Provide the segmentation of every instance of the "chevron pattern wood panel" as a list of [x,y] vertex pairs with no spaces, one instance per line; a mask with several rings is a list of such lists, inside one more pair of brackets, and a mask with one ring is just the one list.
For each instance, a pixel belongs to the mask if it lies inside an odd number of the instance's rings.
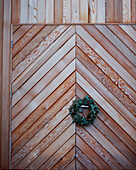
[[[101,169],[135,169],[136,167],[136,111],[136,92],[136,83],[135,79],[136,73],[136,30],[135,26],[125,25],[52,25],[14,25],[13,30],[12,71],[12,112],[11,116],[12,130],[11,136],[12,150],[12,168],[15,169]],[[93,125],[82,127],[73,124],[68,109],[75,98],[82,98],[87,94],[93,98],[100,107],[100,112]]]

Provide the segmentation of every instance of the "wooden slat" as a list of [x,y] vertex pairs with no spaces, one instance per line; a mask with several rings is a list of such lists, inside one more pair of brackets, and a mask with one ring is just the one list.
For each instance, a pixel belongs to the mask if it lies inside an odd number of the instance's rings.
[[49,146],[51,147],[49,147],[34,161],[27,167],[30,169],[39,168],[51,155],[55,152],[65,143],[66,143],[67,140],[71,137],[72,137],[75,132],[75,125],[73,124],[64,132],[63,132],[61,136],[57,138],[58,139]]
[[88,0],[80,0],[79,2],[79,6],[80,12],[79,10],[80,18],[80,23],[88,23]]
[[116,23],[122,23],[123,19],[123,14],[122,16],[123,12],[123,1],[121,0],[122,1],[118,0],[115,0],[115,4],[114,8],[115,12],[114,14],[115,18],[114,16],[115,20],[113,21]]
[[74,159],[73,161],[69,163],[70,164],[66,166],[65,169],[65,170],[69,170],[70,169],[75,170],[76,168],[75,167],[76,163]]
[[132,23],[136,23],[136,1],[134,0],[132,0],[131,3],[132,3],[131,6],[131,19]]
[[71,1],[67,0],[63,0],[63,23],[71,23],[71,9],[72,5],[71,7]]
[[79,46],[89,57],[106,75],[114,82],[116,86],[119,86],[117,87],[123,91],[121,92],[123,92],[135,103],[136,96],[134,91],[129,87],[131,86],[128,86],[124,80],[120,78],[120,76],[110,67],[109,66],[106,62],[99,57],[98,54],[93,51],[92,48],[90,48],[78,35],[77,37],[77,41],[76,39],[77,46]]
[[72,49],[67,55],[62,58],[61,58],[60,62],[58,59],[58,63],[41,79],[43,80],[41,80],[30,90],[29,91],[27,94],[23,96],[24,97],[20,99],[14,107],[12,107],[12,119],[29,103],[37,96],[39,92],[45,88],[59,73],[60,75],[60,73],[74,58],[75,57],[74,52],[75,49]]
[[[83,27],[79,26],[76,26],[76,30],[79,35],[95,50],[110,66],[125,80],[135,91],[136,89],[136,84],[135,80],[121,65],[115,60],[113,58],[101,45],[97,43],[97,41],[84,30]],[[87,38],[90,37],[92,38]]]
[[72,0],[72,23],[79,23],[79,0]]
[[[72,49],[74,45],[73,38],[74,40],[74,36],[65,44],[64,45],[62,50],[62,48],[59,50],[48,60],[47,61],[31,78],[19,89],[18,90],[13,96],[12,106],[14,106],[14,104],[20,100],[23,96],[24,95],[41,79],[58,61],[70,50],[68,49]],[[29,71],[28,74],[30,74]],[[44,69],[44,73],[43,71]]]
[[[51,155],[53,156],[49,158],[39,169],[42,169],[40,170],[45,169],[47,169],[45,168],[49,169],[53,167],[61,158],[63,158],[64,155],[73,147],[74,147],[75,143],[75,136],[72,136],[58,151],[53,155]],[[61,156],[58,156],[59,155]]]
[[110,167],[98,156],[97,155],[83,140],[77,135],[76,138],[76,143],[77,147],[78,147],[84,152],[86,156],[90,159],[96,164],[98,168],[105,168],[109,169]]
[[[99,43],[100,44],[111,54],[113,58],[115,58],[118,62],[119,63],[135,78],[136,78],[136,70],[132,63],[128,62],[130,61],[126,59],[129,58],[133,58],[136,56],[123,44],[122,43],[116,36],[116,38],[113,38],[113,36],[115,37],[115,35],[114,35],[110,32],[109,31],[106,26],[100,27],[101,26],[96,27],[102,32],[100,33],[97,29],[96,30],[94,26],[84,26],[84,27],[89,33],[90,34],[96,39]],[[108,38],[108,40],[102,35],[102,33]],[[122,55],[121,51],[126,51],[122,53],[125,55]],[[112,43],[111,43],[108,41],[109,39]],[[115,46],[112,44],[113,43],[115,44]]]
[[105,22],[108,23],[114,23],[114,0],[106,0],[105,3]]
[[[72,26],[64,32],[48,49],[38,57],[36,61],[31,64],[28,69],[25,70],[21,76],[19,76],[19,80],[18,78],[13,84],[12,87],[13,93],[30,77],[42,64],[43,66],[43,63],[49,59],[54,53],[55,52],[72,36],[75,32],[75,28],[76,27]],[[29,69],[29,73],[28,71]],[[47,57],[44,57],[45,56]]]
[[76,148],[76,153],[78,154],[78,158],[77,159],[88,169],[98,169],[98,167],[85,155],[77,146]]
[[22,1],[18,0],[13,0],[11,6],[12,4],[12,22],[11,20],[12,24],[15,23],[13,24],[17,23],[20,23],[20,4],[21,6],[20,2]]
[[[30,26],[30,29],[28,28],[22,31],[25,31],[26,33],[22,38],[21,36],[17,43],[16,44],[14,44],[12,53],[12,57],[14,58],[16,54],[24,48],[32,39],[36,34],[44,28],[44,26],[34,26],[31,28]],[[13,62],[13,69],[15,67]],[[20,56],[21,55],[18,55],[18,59]],[[13,39],[15,39],[14,36]],[[27,31],[28,29],[28,33]],[[21,32],[20,34],[22,34]],[[18,36],[17,34],[16,36]],[[13,42],[15,43],[15,41]],[[13,60],[14,62],[14,59]]]
[[54,0],[46,0],[46,23],[54,23]]
[[[121,126],[136,142],[135,132],[136,133],[134,128],[128,124],[128,123],[114,108],[101,96],[100,95],[97,91],[93,88],[92,87],[81,75],[77,73],[77,82],[81,87],[85,89],[85,90],[89,95],[89,91],[93,92],[92,93],[91,95],[106,112]],[[99,95],[100,97],[99,99]]]
[[[79,60],[95,75],[95,77],[101,81],[101,84],[102,82],[113,95],[114,93],[114,96],[120,100],[124,105],[125,106],[135,115],[136,110],[135,109],[135,104],[131,102],[131,100],[120,90],[117,87],[101,70],[91,61],[87,55],[85,55],[78,47],[76,50],[76,55]],[[77,66],[79,69],[80,71],[80,68],[81,67]]]
[[131,0],[123,0],[123,23],[131,23]]
[[[13,155],[32,137],[35,133],[36,132],[45,124],[60,110],[74,97],[75,93],[75,86],[72,87],[70,86],[73,80],[71,77],[71,82],[67,81],[60,87],[60,91],[56,90],[48,99],[44,101],[42,105],[34,112],[32,114],[29,118],[22,123],[20,127],[12,133],[12,141],[13,145],[12,154]],[[54,100],[52,104],[50,102],[53,96],[54,98]],[[65,86],[68,86],[67,88],[61,89]],[[62,94],[57,96],[58,92]],[[45,105],[46,103],[46,106],[45,110],[43,109]],[[69,85],[66,85],[65,83],[69,83]],[[71,87],[72,88],[68,89],[69,86]],[[52,112],[52,113],[50,116],[50,112]],[[37,113],[39,113],[39,114],[37,117]],[[20,133],[19,129],[22,131]],[[58,107],[55,106],[57,105]],[[45,113],[46,110],[46,115]],[[58,99],[59,98],[61,99]]]
[[[69,116],[63,120],[58,126],[54,128],[55,127],[50,127],[48,133],[45,132],[45,137],[43,139],[40,137],[39,141],[32,145],[32,141],[33,143],[35,137],[32,138],[25,146],[26,153],[22,154],[21,151],[21,150],[15,154],[12,158],[12,166],[15,168],[22,168],[20,169],[26,168],[29,164],[40,156],[44,150],[48,148],[64,131],[68,128],[72,121],[70,116]],[[71,149],[75,144],[75,139],[72,146],[68,146],[70,147],[69,149]],[[65,148],[66,150],[62,149],[64,150],[64,154],[69,151],[68,148],[67,149]],[[31,150],[27,147],[30,146],[31,146],[32,149]],[[48,130],[49,122],[46,126]],[[49,162],[49,159],[47,165],[51,162],[51,159]],[[60,155],[62,157],[64,156],[59,154],[57,155]],[[52,166],[56,164],[51,165],[50,163],[50,167],[52,165]],[[53,130],[53,131],[50,130],[54,129]],[[57,126],[57,121],[56,124]],[[55,163],[54,160],[53,162]],[[31,141],[31,145],[30,143]],[[35,146],[36,144],[36,148]],[[60,157],[59,159],[61,159]],[[51,121],[52,123],[52,120]],[[52,160],[52,157],[51,158]]]
[[105,0],[96,0],[96,9],[97,13],[96,20],[97,23],[105,23]]
[[[54,26],[51,30],[51,32],[47,31],[46,27],[45,29],[45,33],[41,32],[41,36],[43,36],[43,33],[44,33],[44,34],[46,38],[44,40],[42,37],[43,41],[39,42],[41,43],[39,44],[35,47],[33,51],[31,51],[29,55],[13,70],[12,77],[12,83],[27,67],[28,69],[28,67],[38,56],[52,44],[55,40],[57,38],[68,28],[67,24],[66,26],[59,26],[54,29]],[[46,36],[49,32],[49,35],[46,37]]]
[[[31,102],[12,120],[12,131],[15,130],[20,123],[30,115],[30,113],[34,111],[39,105],[40,104],[44,101],[45,98],[55,90],[55,88],[57,88],[67,77],[68,76],[74,71],[75,67],[75,61],[72,62],[67,66],[65,70],[59,74],[60,75],[56,77],[40,94]],[[61,76],[61,80],[60,78]]]
[[24,2],[24,0],[20,0],[21,2],[21,8],[20,6],[21,10],[20,19],[20,23],[29,23],[29,3],[28,5],[29,0],[25,0]]
[[37,3],[37,11],[38,9],[37,14],[37,22],[40,23],[46,23],[46,1],[44,0],[38,0]]
[[37,4],[37,0],[29,0],[29,13],[28,22],[31,23],[37,23],[37,10],[38,12],[37,8],[38,10]]
[[55,5],[54,3],[55,7],[55,13],[54,16],[55,14],[54,22],[57,23],[62,23],[63,9],[63,0],[55,0]]
[[79,170],[87,170],[87,168],[81,164],[77,159],[76,162],[76,168]]
[[[131,23],[132,19],[132,23],[136,23],[135,14],[136,8],[136,4],[135,0],[70,0],[62,0],[54,0],[21,0],[15,0],[11,2],[13,7],[12,11],[14,19],[12,23],[18,23],[16,24],[25,23],[40,23],[44,24],[51,23],[60,23],[58,24],[65,23],[106,23]],[[16,7],[20,2],[20,10]],[[72,16],[72,21],[71,18],[71,12],[73,13]],[[77,15],[74,18],[73,14]],[[89,13],[88,10],[88,5],[89,7]],[[63,10],[63,15],[62,13]]]
[[1,18],[0,23],[0,45],[1,43],[0,48],[0,76],[1,74],[0,79],[0,167],[2,167],[2,64],[3,60],[2,62],[3,50],[3,20],[4,10],[3,12],[4,5],[4,1],[2,0],[0,2],[0,14]]
[[123,167],[118,163],[116,159],[109,154],[106,149],[101,146],[86,130],[82,128],[78,127],[77,128],[77,133],[90,147],[104,160],[112,169],[116,168],[120,168],[119,169]]
[[10,135],[9,137],[10,133],[10,75],[11,61],[10,57],[11,33],[11,1],[7,0],[4,0],[1,5],[3,5],[0,7],[3,7],[3,10],[1,9],[3,12],[2,17],[3,15],[2,22],[3,27],[2,34],[3,34],[2,37],[3,38],[1,43],[2,45],[2,57],[1,55],[2,61],[1,75],[2,77],[2,105],[1,107],[2,111],[0,114],[2,114],[2,120],[1,124],[2,128],[2,140],[1,138],[2,144],[2,153],[1,151],[2,159],[2,169],[9,169],[10,167]]
[[64,169],[69,163],[73,161],[74,157],[73,159],[73,155],[75,155],[75,148],[71,149],[73,150],[69,150],[71,151],[67,153],[63,158],[63,159],[60,160],[52,169],[54,170],[58,168],[60,168]]
[[98,1],[94,0],[89,0],[89,23],[96,23],[97,10],[96,9],[96,2]]

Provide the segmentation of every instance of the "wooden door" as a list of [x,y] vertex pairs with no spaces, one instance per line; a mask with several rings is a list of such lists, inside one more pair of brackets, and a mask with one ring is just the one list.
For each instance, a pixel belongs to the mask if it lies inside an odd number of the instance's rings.
[[[136,96],[135,91],[135,79],[136,71],[135,67],[136,63],[135,26],[125,25],[52,25],[13,25],[13,32],[12,69],[12,108],[11,120],[12,165],[12,169],[54,169],[58,168],[65,169],[92,169],[129,168],[133,169],[136,168],[136,142],[135,119],[136,113],[135,100]],[[86,94],[90,95],[94,99],[101,109],[93,125],[82,127],[73,124],[68,109],[75,98],[83,98]]]

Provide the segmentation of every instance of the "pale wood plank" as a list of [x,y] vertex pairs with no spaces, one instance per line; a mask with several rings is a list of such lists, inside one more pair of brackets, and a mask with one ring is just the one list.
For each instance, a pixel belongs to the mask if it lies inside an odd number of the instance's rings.
[[18,0],[12,0],[12,5],[11,3],[12,7],[12,12],[11,16],[12,14],[12,19],[11,23],[13,24],[18,23],[20,23],[20,2],[22,1]]
[[2,78],[2,113],[1,111],[2,115],[2,139],[1,138],[0,140],[2,140],[2,152],[1,151],[2,157],[2,169],[10,169],[10,129],[10,70],[11,64],[10,53],[11,31],[11,1],[7,0],[4,0],[1,5],[2,5],[4,9],[1,11],[3,11],[2,26],[3,24],[2,37],[3,39],[1,43],[2,43],[2,66],[1,70]]
[[96,0],[96,13],[97,11],[96,18],[96,22],[99,23],[105,23],[105,0]]
[[[116,123],[101,107],[100,110],[100,111],[98,115],[97,115],[108,127],[110,129],[120,138],[122,142],[124,142],[136,155],[136,144],[132,138]],[[78,98],[84,98],[87,94],[82,88],[77,85],[76,88],[76,93]]]
[[[91,96],[103,109],[116,121],[126,132],[127,133],[134,139],[135,142],[136,140],[136,133],[135,129],[131,126],[130,125],[110,104],[90,85],[92,84],[89,84],[78,72],[77,74],[77,83],[90,95],[91,95]],[[91,94],[90,93],[91,91]]]
[[77,159],[88,169],[98,169],[98,167],[85,155],[77,146],[76,148],[76,153],[78,154],[78,158]]
[[90,35],[90,34],[83,29],[84,28],[80,26],[76,26],[76,30],[79,35],[96,51],[112,68],[126,81],[135,91],[136,89],[136,82],[135,80],[123,67],[114,59],[113,58],[97,41],[91,36]]
[[136,102],[136,95],[135,93],[127,83],[122,79],[121,78],[108,64],[98,56],[98,54],[93,51],[92,48],[90,48],[78,35],[76,38],[76,42],[77,46],[81,48],[92,61],[107,75],[114,83],[120,90],[121,88],[121,91],[127,95],[135,104]]
[[74,36],[66,42],[66,44],[55,53],[54,54],[48,61],[47,59],[47,62],[36,72],[35,73],[26,83],[21,86],[21,89],[20,87],[14,95],[13,93],[12,106],[14,106],[29,90],[42,78],[43,78],[44,75],[65,55],[66,55],[67,52],[73,48],[75,44],[74,43],[74,39],[75,37]]
[[61,136],[50,145],[50,147],[49,147],[36,159],[32,163],[27,167],[31,169],[38,168],[54,153],[56,151],[65,143],[66,143],[67,140],[71,137],[72,137],[75,132],[75,124],[73,124],[64,132],[63,132]]
[[46,23],[54,23],[54,0],[46,0]]
[[[51,131],[49,129],[49,134],[45,133],[45,135],[43,139],[39,140],[39,141],[38,145],[37,142],[35,143],[37,144],[36,146],[35,148],[30,151],[32,152],[28,152],[27,148],[23,148],[25,149],[27,153],[25,154],[20,155],[20,152],[16,153],[17,154],[13,156],[12,161],[12,166],[15,168],[26,169],[27,166],[33,161],[40,156],[40,154],[52,144],[64,131],[68,128],[72,121],[71,122],[71,117],[69,116],[67,117],[57,126]],[[49,163],[50,161],[51,163],[51,160],[49,161],[48,159],[48,165]],[[35,144],[32,146],[30,147],[34,147],[35,145]],[[64,150],[64,152],[67,152],[67,150]],[[55,159],[53,162],[55,163]],[[71,149],[71,148],[72,147],[68,148]],[[18,156],[19,154],[20,156],[20,157]],[[61,154],[60,156],[62,157]],[[59,159],[61,159],[60,157]],[[52,124],[52,121],[51,122]],[[33,140],[32,141],[33,143]],[[75,145],[75,142],[74,143]],[[58,155],[59,157],[59,154]]]
[[61,160],[53,167],[51,168],[54,170],[60,168],[60,169],[64,169],[65,165],[66,167],[71,161],[72,163],[73,158],[74,160],[73,155],[75,155],[75,148],[71,149],[73,150],[69,150],[71,151],[69,152],[64,156],[62,160]]
[[72,0],[72,23],[79,23],[79,0]]
[[28,22],[31,23],[37,23],[37,10],[38,12],[37,8],[38,10],[37,4],[37,0],[29,0],[29,6],[28,11],[29,9],[28,14],[29,14],[28,18]]
[[131,23],[131,0],[123,0],[123,23]]
[[72,49],[68,54],[59,60],[58,61],[58,62],[48,73],[47,71],[47,74],[43,76],[43,78],[30,90],[29,91],[26,95],[23,96],[23,98],[20,98],[22,99],[18,101],[16,105],[12,108],[12,113],[11,118],[13,119],[21,110],[37,96],[39,92],[45,88],[56,76],[60,74],[63,69],[75,58],[75,52],[74,50],[76,49]]
[[[13,70],[12,75],[12,82],[27,68],[28,68],[31,63],[32,65],[32,62],[38,58],[38,56],[52,44],[55,40],[56,39],[69,27],[66,25],[61,26],[63,25],[59,26],[56,27],[56,28],[52,26],[53,27],[49,29],[47,28],[46,28],[37,35],[41,37],[40,41],[41,41],[39,45],[38,43],[38,47],[37,45],[34,50],[29,53],[31,54],[28,54],[26,58]],[[44,37],[43,35],[44,33]]]
[[63,23],[71,23],[71,3],[72,1],[67,0],[63,0]]
[[35,97],[33,101],[28,104],[27,107],[24,108],[12,121],[12,131],[19,126],[19,124],[29,116],[48,96],[49,95],[66,79],[75,69],[75,61],[72,62],[66,67],[64,71],[59,74],[59,76],[58,76],[43,90]]
[[[45,125],[46,123],[52,119],[55,114],[61,110],[62,110],[63,106],[64,106],[71,101],[70,100],[74,97],[75,93],[75,87],[73,84],[75,83],[72,76],[74,76],[74,80],[75,79],[75,75],[73,74],[69,79],[71,80],[67,81],[66,79],[66,82],[62,84],[59,88],[44,101],[40,107],[33,112],[31,116],[16,129],[12,134],[12,155],[14,155],[22,146],[28,142],[35,133],[39,131],[41,127]],[[65,83],[69,83],[68,85]],[[54,97],[53,99],[51,98]],[[36,114],[38,113],[39,115]],[[52,100],[52,104],[51,102]],[[51,113],[53,114],[50,114]]]
[[34,25],[20,25],[20,26],[17,30],[12,36],[13,36],[13,46],[27,31]]
[[79,14],[80,16],[79,21],[81,23],[88,23],[88,0],[80,0],[79,3],[79,11],[80,9]]
[[21,10],[20,19],[20,23],[29,23],[29,14],[28,16],[29,12],[29,0],[20,0],[21,2]]
[[114,23],[114,0],[105,0],[105,22],[108,23]]
[[101,134],[96,127],[92,126],[88,127],[85,127],[86,130],[98,141],[99,141],[100,144],[107,150],[108,150],[109,153],[117,160],[118,160],[118,161],[124,168],[129,169],[133,169],[135,166],[129,162],[125,156],[120,152],[118,151],[120,150],[116,149],[117,148],[113,146],[110,141]]
[[48,168],[46,169],[50,169],[61,159],[63,159],[63,157],[70,149],[74,147],[75,143],[75,135],[71,137],[59,150],[46,161],[39,169],[42,169],[40,170],[44,169]]
[[136,23],[136,0],[132,0],[131,3],[132,3],[131,8],[131,19],[132,23]]
[[63,11],[63,0],[56,0],[54,1],[55,9],[55,14],[54,23],[60,23],[58,24],[62,23]]
[[36,61],[33,62],[29,67],[29,68],[24,71],[15,82],[13,82],[12,87],[13,94],[29,77],[42,65],[43,65],[43,63],[49,59],[54,53],[55,52],[72,36],[75,32],[75,26],[72,26],[68,28],[54,43],[44,52],[38,57]]
[[105,161],[101,159],[93,150],[93,149],[90,148],[77,134],[76,137],[76,144],[79,149],[80,147],[80,151],[81,149],[87,157],[94,163],[96,164],[96,166],[100,169],[104,169],[102,168],[106,169],[110,169],[110,167],[105,163],[107,162],[103,162]]
[[38,8],[37,15],[37,23],[39,24],[40,23],[45,24],[46,22],[46,0],[38,0],[37,3]]
[[136,31],[129,25],[118,25],[132,38],[136,43]]
[[[107,50],[107,52],[111,54],[113,58],[119,62],[125,69],[127,71],[135,78],[136,78],[136,69],[134,65],[128,60],[130,55],[130,59],[131,58],[136,56],[116,37],[118,36],[116,36],[108,30],[106,26],[99,27],[95,26],[101,31],[101,34],[94,26],[90,26],[84,25],[83,28],[85,28],[89,33],[93,37],[97,40],[97,42]],[[113,42],[115,45],[115,46],[111,43]],[[106,36],[108,39],[108,41],[105,37]],[[102,33],[104,34],[105,36],[103,36]],[[124,51],[123,53],[122,55],[122,51]]]
[[89,23],[96,23],[97,10],[96,9],[96,2],[97,4],[96,0],[89,0]]
[[[76,131],[79,136],[95,151],[112,169],[117,169],[115,168],[119,169],[123,168],[117,161],[114,157],[109,154],[108,150],[107,150],[99,144],[99,141],[96,141],[95,138],[92,137],[86,130],[81,127],[78,127],[77,125],[77,129]],[[94,124],[96,121],[95,119],[95,121]]]

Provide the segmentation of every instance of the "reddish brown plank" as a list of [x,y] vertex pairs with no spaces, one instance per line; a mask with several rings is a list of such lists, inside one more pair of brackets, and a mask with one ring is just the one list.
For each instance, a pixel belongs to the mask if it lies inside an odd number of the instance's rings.
[[57,169],[61,168],[59,169],[64,169],[64,167],[66,167],[69,163],[73,161],[74,159],[73,155],[75,155],[75,147],[67,153],[54,167],[52,167],[53,170]]
[[131,3],[131,19],[132,23],[136,23],[136,0],[132,0]]
[[106,8],[105,11],[106,9],[105,14],[105,22],[108,23],[113,23],[114,21],[114,0],[106,0],[105,6],[106,4]]
[[115,13],[114,14],[115,19],[114,22],[117,23],[122,23],[123,21],[123,1],[121,0],[115,0],[114,4],[115,3],[114,9]]
[[55,13],[54,17],[55,15],[54,22],[56,23],[60,23],[58,24],[62,23],[63,9],[63,0],[55,0]]
[[12,24],[19,23],[20,23],[20,7],[21,3],[20,5],[20,0],[13,0],[12,3],[12,22],[11,20]]

